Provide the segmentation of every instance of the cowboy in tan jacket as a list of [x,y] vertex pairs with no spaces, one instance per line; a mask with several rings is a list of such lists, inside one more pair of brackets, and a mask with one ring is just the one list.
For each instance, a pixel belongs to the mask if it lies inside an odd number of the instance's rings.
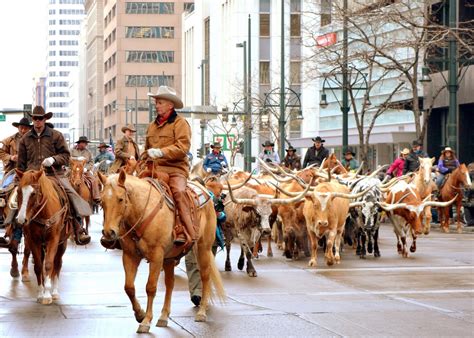
[[156,95],[149,93],[148,95],[154,98],[156,107],[157,115],[156,119],[147,128],[145,148],[146,152],[144,156],[153,160],[155,170],[169,174],[169,184],[175,202],[179,217],[186,230],[187,236],[183,233],[174,240],[176,245],[189,244],[197,239],[192,222],[191,217],[190,209],[187,205],[185,191],[189,174],[189,167],[187,154],[189,151],[191,143],[191,130],[187,121],[182,117],[177,115],[175,108],[179,109],[183,107],[181,99],[176,96],[176,92],[173,89],[166,86],[160,86]]
[[15,168],[18,158],[17,152],[18,148],[18,144],[21,138],[30,130],[32,126],[27,118],[23,117],[19,122],[13,122],[12,125],[18,128],[18,132],[1,141],[0,144],[0,158],[3,162],[5,174]]
[[133,135],[136,131],[133,126],[134,125],[129,124],[126,126],[122,127],[121,131],[124,133],[124,137],[117,141],[114,152],[115,156],[115,160],[110,168],[109,173],[117,173],[120,168],[126,165],[128,159],[132,159],[139,160],[139,151],[138,146],[133,139]]

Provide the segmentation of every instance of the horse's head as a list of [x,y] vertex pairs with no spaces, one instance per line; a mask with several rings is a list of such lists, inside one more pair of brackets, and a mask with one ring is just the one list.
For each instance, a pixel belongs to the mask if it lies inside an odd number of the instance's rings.
[[41,177],[44,176],[44,172],[42,169],[38,171],[31,170],[24,173],[15,168],[18,179],[19,177],[18,192],[18,205],[20,205],[20,211],[19,209],[17,220],[19,224],[23,224],[31,217],[33,212],[36,212],[34,205],[41,198],[39,188],[39,182]]
[[70,169],[71,167],[70,176],[70,181],[73,186],[80,186],[80,185],[82,181],[82,177],[84,172],[84,168],[86,164],[87,160],[85,159],[71,159],[70,162]]
[[121,223],[127,210],[129,200],[125,184],[126,178],[126,173],[122,168],[119,174],[115,174],[108,177],[108,178],[100,173],[98,173],[99,178],[103,186],[101,197],[104,218],[103,227],[103,234],[106,240],[112,241],[117,240]]
[[467,188],[471,187],[472,183],[470,176],[469,171],[466,165],[465,164],[461,164],[458,169],[454,172],[453,171],[453,176],[457,171],[459,176],[458,180]]
[[432,166],[435,161],[435,158],[428,158],[419,157],[419,164],[420,162],[419,170],[419,174],[423,181],[425,185],[429,184],[431,180],[431,176]]
[[137,167],[138,162],[137,162],[135,158],[129,158],[126,162],[124,169],[126,174],[133,175]]

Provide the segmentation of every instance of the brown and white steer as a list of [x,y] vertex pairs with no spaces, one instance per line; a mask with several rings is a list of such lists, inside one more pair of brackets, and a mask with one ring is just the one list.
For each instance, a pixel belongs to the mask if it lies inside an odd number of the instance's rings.
[[444,202],[429,201],[430,196],[423,200],[418,190],[412,185],[404,181],[400,181],[390,188],[390,190],[384,203],[380,203],[380,207],[387,211],[390,220],[394,227],[394,231],[397,237],[397,249],[399,254],[406,258],[408,254],[406,238],[410,233],[413,241],[409,251],[413,253],[416,251],[416,242],[417,236],[423,232],[422,219],[425,208],[433,206],[440,207],[449,205],[454,202],[455,198],[450,201]]

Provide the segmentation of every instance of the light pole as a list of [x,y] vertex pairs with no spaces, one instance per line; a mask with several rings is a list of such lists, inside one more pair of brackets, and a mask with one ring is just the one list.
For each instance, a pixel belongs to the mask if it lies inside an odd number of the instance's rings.
[[[202,59],[201,62],[200,66],[201,72],[201,105],[204,106],[205,104],[205,93],[204,95],[205,87],[205,72],[204,65],[208,63],[208,59]],[[201,119],[200,121],[201,135],[201,152],[203,160],[205,156],[205,145],[204,141],[205,135],[204,136],[207,122],[205,119]]]
[[[451,33],[448,38],[449,42],[449,63],[448,74],[449,80],[448,84],[449,94],[449,107],[446,131],[447,145],[452,147],[459,154],[457,135],[457,109],[458,111],[457,96],[458,87],[457,78],[457,44],[456,39],[453,35],[454,33]],[[456,4],[458,0],[449,0],[449,29],[453,32],[457,29],[457,8]]]
[[[285,84],[285,61],[284,50],[285,52],[284,43],[285,43],[284,38],[285,34],[284,23],[284,9],[285,1],[281,0],[281,61],[280,96],[280,108],[279,121],[280,143],[280,158],[283,159],[285,155],[285,123],[286,125],[285,116],[284,98]],[[267,96],[265,96],[266,101]]]
[[342,117],[342,150],[347,149],[348,145],[348,113],[350,109],[348,99],[348,60],[348,20],[347,16],[348,4],[348,0],[344,0],[343,3],[343,53],[342,74],[343,78],[342,89],[342,103],[341,107]]
[[[149,119],[150,124],[153,120],[153,113],[151,101],[151,97],[149,95],[148,97],[148,101]],[[148,92],[151,93],[151,83],[150,79],[147,79],[148,87]]]

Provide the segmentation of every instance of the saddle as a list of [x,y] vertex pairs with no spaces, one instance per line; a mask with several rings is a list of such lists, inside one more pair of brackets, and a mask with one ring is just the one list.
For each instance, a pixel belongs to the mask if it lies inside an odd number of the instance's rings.
[[451,174],[452,173],[447,173],[449,174],[444,175],[443,181],[441,183],[439,187],[438,188],[440,192],[441,190],[447,181]]

